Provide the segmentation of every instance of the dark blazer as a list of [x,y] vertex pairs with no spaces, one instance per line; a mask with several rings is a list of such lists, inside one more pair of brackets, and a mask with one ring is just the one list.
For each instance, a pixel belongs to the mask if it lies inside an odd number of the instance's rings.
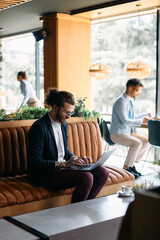
[[[58,155],[57,146],[55,140],[55,136],[52,127],[50,119],[48,113],[46,113],[43,117],[36,121],[31,127],[28,134],[29,144],[29,151],[28,168],[28,172],[29,180],[36,186],[47,186],[47,184],[49,180],[51,175],[55,170],[55,163],[58,159]],[[67,123],[61,126],[64,142],[65,155],[64,159],[68,160],[75,155],[69,151],[68,144],[67,127]]]

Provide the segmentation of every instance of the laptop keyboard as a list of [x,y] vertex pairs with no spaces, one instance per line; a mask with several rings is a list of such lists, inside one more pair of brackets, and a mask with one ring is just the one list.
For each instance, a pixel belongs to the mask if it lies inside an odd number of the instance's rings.
[[79,167],[82,168],[93,166],[92,165],[94,164],[85,164],[81,166]]

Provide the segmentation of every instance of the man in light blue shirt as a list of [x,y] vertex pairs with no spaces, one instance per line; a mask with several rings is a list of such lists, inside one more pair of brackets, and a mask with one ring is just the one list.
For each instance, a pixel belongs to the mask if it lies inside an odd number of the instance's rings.
[[136,169],[134,165],[135,162],[139,162],[142,158],[145,152],[149,146],[148,139],[147,139],[132,132],[132,127],[135,126],[139,126],[143,124],[148,124],[148,120],[151,119],[151,114],[147,113],[143,113],[141,114],[135,115],[132,101],[133,97],[134,99],[139,95],[141,91],[143,86],[141,82],[137,79],[129,79],[126,85],[126,91],[118,98],[114,104],[113,108],[111,124],[110,131],[110,136],[112,141],[121,145],[129,147],[129,149],[127,157],[123,168],[130,172],[134,174],[135,178],[139,177],[141,175]]

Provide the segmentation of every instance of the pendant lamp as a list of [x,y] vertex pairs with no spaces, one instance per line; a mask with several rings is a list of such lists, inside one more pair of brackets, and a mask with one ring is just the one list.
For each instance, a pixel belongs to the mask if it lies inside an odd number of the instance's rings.
[[[103,79],[109,77],[111,73],[111,71],[110,67],[104,64],[100,63],[96,63],[96,64],[91,65],[89,69],[90,76],[97,79]],[[101,54],[102,44],[102,40],[100,43],[100,56]],[[101,41],[101,32],[99,27],[99,38]],[[101,13],[102,12],[98,12],[99,16]],[[100,58],[101,60],[101,55]]]
[[127,73],[130,78],[144,79],[145,78],[149,76],[151,72],[151,69],[148,64],[142,61],[134,61],[136,62],[132,62],[128,64],[127,69]]
[[142,4],[137,4],[136,7],[138,7],[138,58],[137,60],[132,62],[128,64],[126,69],[127,75],[131,78],[143,79],[149,76],[151,72],[151,69],[148,64],[140,60],[139,59],[139,24],[140,26],[139,19],[140,21],[139,16],[139,8],[141,5]]
[[109,77],[111,73],[111,70],[109,66],[102,64],[98,63],[100,64],[96,64],[92,65],[91,66],[89,70],[90,76],[95,78],[98,79],[103,79]]

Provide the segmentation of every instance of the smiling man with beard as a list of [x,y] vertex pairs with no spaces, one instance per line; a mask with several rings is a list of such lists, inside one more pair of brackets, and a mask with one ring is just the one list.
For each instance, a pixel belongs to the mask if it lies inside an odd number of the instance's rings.
[[29,139],[29,179],[34,186],[40,186],[49,187],[55,191],[63,189],[75,187],[72,197],[72,203],[86,200],[95,198],[101,189],[107,181],[109,174],[108,170],[102,166],[90,171],[77,171],[67,170],[72,166],[76,165],[80,166],[84,164],[90,164],[93,160],[89,157],[83,156],[79,157],[75,156],[69,149],[68,146],[67,125],[66,121],[73,113],[75,102],[74,96],[69,92],[63,91],[59,91],[56,89],[49,89],[48,93],[45,101],[47,105],[51,106],[51,110],[41,118],[34,123],[30,129],[28,137]]

